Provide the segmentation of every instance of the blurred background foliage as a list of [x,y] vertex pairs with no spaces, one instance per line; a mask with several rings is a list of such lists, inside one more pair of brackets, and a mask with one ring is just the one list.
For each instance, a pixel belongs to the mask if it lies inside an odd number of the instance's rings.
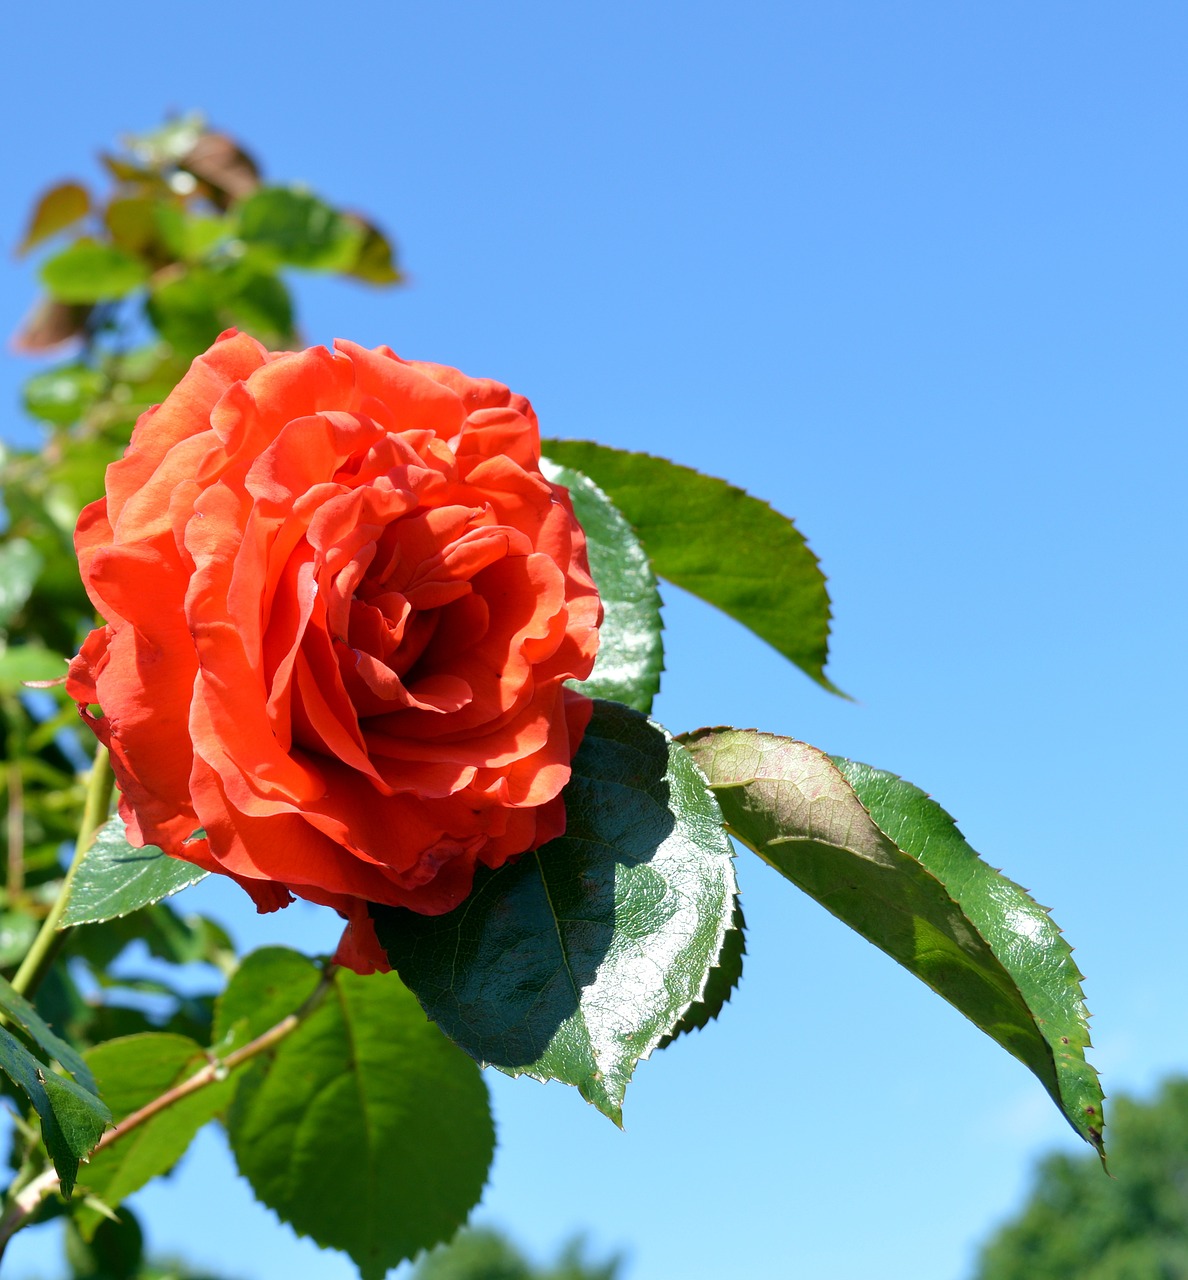
[[[23,386],[23,406],[36,424],[37,447],[0,450],[0,723],[4,819],[0,832],[0,971],[11,976],[58,892],[65,850],[76,835],[83,799],[81,781],[95,743],[61,688],[67,662],[95,620],[79,579],[72,535],[80,510],[103,493],[104,468],[123,453],[138,415],[167,395],[195,357],[229,326],[245,330],[273,349],[302,343],[286,273],[292,270],[324,272],[379,287],[401,282],[391,240],[366,217],[331,205],[306,188],[268,183],[254,157],[235,139],[189,114],[100,155],[102,190],[70,179],[43,191],[31,209],[17,253],[37,255],[41,295],[12,338],[12,345],[41,365]],[[230,941],[213,919],[183,914],[164,901],[134,915],[80,928],[71,939],[70,966],[55,966],[35,1001],[49,1022],[80,1046],[144,1030],[172,1030],[207,1043],[212,997],[193,990],[217,986],[236,961]],[[192,965],[207,966],[208,983],[194,982]],[[11,1156],[16,1167],[23,1156],[19,1140]]]
[[1113,1101],[1110,1129],[1110,1178],[1102,1178],[1097,1158],[1063,1153],[1049,1155],[1039,1163],[1030,1197],[1018,1216],[1001,1227],[985,1246],[973,1280],[1188,1280],[1188,1078],[1169,1079],[1149,1103],[1122,1096]]
[[[491,1227],[463,1228],[451,1243],[432,1250],[413,1265],[400,1270],[410,1280],[621,1280],[622,1260],[615,1256],[600,1262],[589,1259],[582,1239],[570,1240],[553,1262],[539,1266],[527,1258],[507,1235]],[[126,1207],[121,1208],[118,1220],[105,1220],[89,1242],[68,1222],[64,1238],[68,1280],[237,1280],[230,1276],[215,1276],[189,1268],[185,1262],[177,1259],[154,1260],[145,1256],[143,1231],[134,1213]]]

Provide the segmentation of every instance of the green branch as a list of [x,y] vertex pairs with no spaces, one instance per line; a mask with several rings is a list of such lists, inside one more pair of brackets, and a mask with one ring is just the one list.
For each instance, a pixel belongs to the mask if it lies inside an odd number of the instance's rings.
[[[272,1049],[295,1030],[320,1004],[332,986],[337,966],[330,964],[325,970],[317,987],[299,1009],[283,1018],[249,1043],[221,1057],[211,1053],[206,1064],[192,1075],[126,1117],[105,1133],[92,1152],[92,1156],[114,1145],[173,1105],[212,1084],[225,1079],[234,1070],[255,1057]],[[15,1186],[10,1192],[10,1203],[0,1219],[0,1259],[13,1235],[28,1223],[43,1203],[60,1186],[60,1178],[56,1170],[51,1166],[23,1186]]]
[[69,898],[72,882],[81,861],[90,848],[96,833],[107,817],[114,788],[114,778],[107,749],[99,745],[92,769],[74,856],[57,895],[34,941],[12,981],[13,988],[20,994],[31,995],[36,991],[72,930],[58,928]]

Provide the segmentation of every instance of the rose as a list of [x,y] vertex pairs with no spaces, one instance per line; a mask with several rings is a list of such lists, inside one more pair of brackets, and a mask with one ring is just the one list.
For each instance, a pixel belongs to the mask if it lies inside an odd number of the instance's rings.
[[562,833],[566,821],[561,793],[590,714],[591,702],[563,684],[592,671],[601,609],[568,493],[541,476],[537,422],[528,401],[495,382],[350,344],[273,355],[248,336],[230,332],[198,359],[166,401],[139,418],[124,458],[107,469],[106,496],[82,511],[75,537],[84,583],[106,625],[91,632],[70,669],[67,689],[109,750],[130,840],[237,879],[264,912],[287,904],[294,895],[337,908],[349,921],[337,958],[361,971],[387,967],[366,913],[370,901],[436,915],[456,907],[469,892],[477,864],[494,868]]

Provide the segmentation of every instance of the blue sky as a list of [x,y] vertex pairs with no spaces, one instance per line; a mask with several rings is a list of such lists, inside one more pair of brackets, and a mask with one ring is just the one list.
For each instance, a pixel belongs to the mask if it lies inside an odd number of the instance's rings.
[[[5,184],[0,241],[13,245],[32,194],[55,178],[95,174],[94,153],[119,133],[153,126],[166,110],[199,109],[254,148],[270,173],[377,216],[398,238],[411,286],[381,293],[322,280],[298,287],[308,339],[343,336],[499,378],[532,398],[545,430],[663,454],[742,484],[797,520],[829,573],[837,616],[831,675],[856,701],[832,700],[741,629],[668,588],[667,674],[656,714],[674,731],[724,722],[782,732],[901,773],[939,798],[977,849],[1048,903],[1078,950],[1107,1092],[1142,1091],[1188,1063],[1182,918],[1188,878],[1184,823],[1184,449],[1188,82],[1182,73],[1188,14],[1178,3],[774,3],[429,4],[116,6],[20,6],[7,17]],[[541,1254],[576,1230],[631,1255],[628,1280],[709,1280],[731,1275],[847,1280],[963,1280],[980,1237],[1021,1199],[1035,1153],[1074,1139],[1029,1074],[901,970],[747,855],[739,868],[751,932],[744,984],[719,1022],[639,1067],[620,1134],[569,1090],[492,1078],[501,1148],[481,1212]],[[153,1243],[245,1280],[349,1278],[350,1264],[297,1242],[252,1197],[212,1132],[177,1176],[140,1196]],[[257,922],[231,894],[203,885],[193,905],[221,911],[244,942],[327,947],[336,928],[312,909]],[[35,292],[30,267],[0,260],[4,325],[11,329]],[[33,1231],[10,1251],[13,1280],[54,1273],[54,1244]],[[0,358],[0,395],[15,425],[17,388],[31,366]]]

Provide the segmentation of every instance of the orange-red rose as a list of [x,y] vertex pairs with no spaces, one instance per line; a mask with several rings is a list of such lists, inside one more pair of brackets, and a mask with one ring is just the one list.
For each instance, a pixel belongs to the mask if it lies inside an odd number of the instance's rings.
[[349,919],[339,959],[361,970],[385,966],[365,909],[373,901],[436,915],[460,904],[480,863],[493,868],[563,832],[562,793],[591,705],[563,682],[590,675],[601,609],[567,493],[541,476],[537,423],[529,402],[500,384],[350,344],[272,355],[250,337],[231,333],[200,357],[166,401],[140,418],[124,458],[107,469],[106,496],[82,512],[75,539],[86,590],[108,624],[92,632],[71,667],[67,689],[111,754],[130,838],[239,880],[263,911],[286,905],[291,894],[335,907]]

